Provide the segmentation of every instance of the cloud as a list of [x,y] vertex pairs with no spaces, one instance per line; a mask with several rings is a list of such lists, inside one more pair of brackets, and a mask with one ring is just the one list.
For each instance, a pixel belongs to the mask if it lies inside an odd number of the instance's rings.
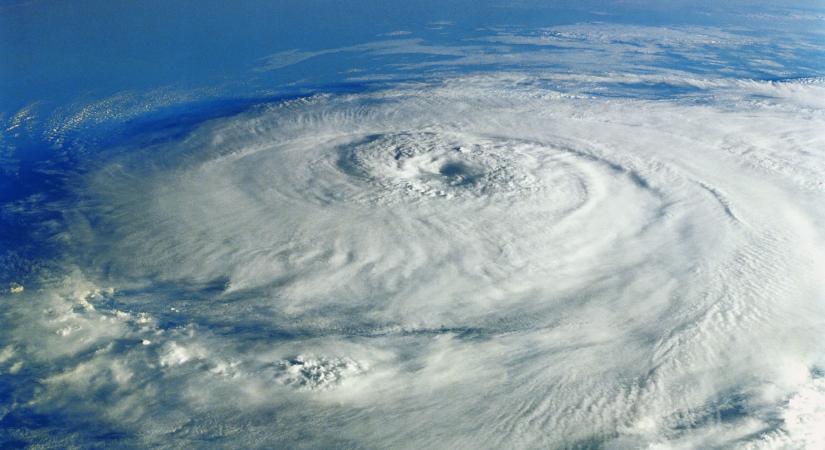
[[[590,441],[606,446],[684,446],[788,443],[814,446],[822,437],[806,424],[819,423],[823,355],[816,344],[823,311],[812,299],[821,294],[823,161],[808,150],[824,144],[820,79],[768,82],[697,78],[666,74],[596,76],[581,74],[535,76],[522,73],[456,77],[368,93],[317,96],[275,103],[207,121],[186,134],[122,152],[72,181],[74,202],[61,207],[66,218],[67,276],[3,299],[12,320],[3,336],[0,369],[11,387],[41,380],[42,390],[14,393],[24,400],[5,410],[7,418],[45,413],[82,432],[72,438],[76,444],[96,440],[90,423],[137,446],[201,441],[321,447],[368,443],[380,447],[485,446],[562,447]],[[637,97],[636,84],[690,85],[690,94],[647,100]],[[374,51],[417,48],[419,41],[373,46]],[[602,88],[615,95],[598,97],[585,92]]]
[[[825,84],[816,65],[822,48],[811,28],[822,15],[768,11],[745,18],[787,30],[769,37],[748,28],[584,23],[535,29],[498,25],[459,40],[414,38],[404,29],[383,34],[387,39],[336,48],[292,49],[265,56],[242,83],[265,88],[127,91],[99,101],[76,101],[48,115],[48,105],[35,103],[3,118],[1,170],[43,176],[45,189],[0,206],[0,219],[31,238],[5,240],[14,249],[46,242],[51,251],[39,260],[9,251],[0,263],[10,273],[0,293],[4,326],[0,328],[0,443],[56,446],[203,446],[315,448],[572,448],[822,447],[825,353],[822,348],[825,197]],[[347,94],[321,93],[284,101],[266,73],[292,67],[311,83],[322,58],[344,58],[358,69],[336,67],[335,81],[365,81],[370,88]],[[41,132],[48,161],[26,162],[25,139]],[[429,28],[442,30],[452,22],[432,22]]]
[[382,36],[405,36],[410,35],[413,33],[412,32],[404,30],[397,30],[395,31],[394,31],[382,34]]
[[[691,74],[717,74],[724,70],[731,76],[787,77],[813,66],[821,49],[813,35],[802,33],[789,35],[786,43],[750,32],[745,28],[722,29],[702,26],[650,26],[593,22],[534,29],[518,27],[497,27],[489,30],[493,34],[456,41],[432,43],[420,38],[382,40],[344,47],[315,50],[290,50],[266,56],[255,70],[261,72],[276,70],[312,59],[342,53],[358,56],[384,57],[380,64],[374,64],[369,76],[357,79],[380,79],[388,74],[402,72],[406,76],[471,67],[484,67],[497,70],[512,68],[518,70],[543,68],[556,73],[568,71],[602,75],[605,71],[642,74],[678,70]],[[404,55],[430,55],[436,58],[419,58],[414,61],[391,57]],[[734,50],[739,56],[739,61],[732,65],[730,55]]]
[[326,55],[340,53],[361,53],[372,55],[418,54],[448,56],[462,56],[468,51],[477,49],[477,47],[457,46],[443,46],[427,44],[421,39],[394,39],[377,41],[351,46],[312,51],[301,51],[296,49],[275,53],[262,59],[263,64],[254,70],[263,72],[280,69],[289,66],[314,58]]

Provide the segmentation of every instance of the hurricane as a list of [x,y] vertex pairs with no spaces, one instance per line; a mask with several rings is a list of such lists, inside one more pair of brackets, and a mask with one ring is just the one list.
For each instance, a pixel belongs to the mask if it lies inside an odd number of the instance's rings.
[[[813,449],[825,446],[825,239],[825,72],[802,62],[801,49],[823,53],[821,30],[801,39],[774,63],[799,76],[758,76],[747,66],[719,73],[708,69],[733,53],[770,57],[771,42],[752,30],[618,25],[595,21],[533,31],[497,28],[447,45],[392,32],[373,42],[313,51],[287,50],[256,60],[262,77],[326,58],[391,60],[372,79],[361,70],[349,72],[357,88],[324,85],[290,93],[178,90],[121,93],[101,100],[76,102],[52,111],[37,103],[6,117],[2,167],[11,187],[2,202],[3,251],[0,263],[10,286],[0,299],[0,425],[5,445],[58,447],[397,448],[674,448]],[[425,25],[435,33],[456,25],[446,20]]]

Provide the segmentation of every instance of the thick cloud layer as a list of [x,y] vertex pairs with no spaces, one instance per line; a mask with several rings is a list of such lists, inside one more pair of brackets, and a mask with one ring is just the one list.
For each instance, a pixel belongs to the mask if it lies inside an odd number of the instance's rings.
[[738,446],[744,448],[824,446],[825,355],[819,342],[825,321],[823,226],[825,122],[821,80],[762,82],[661,78],[654,82],[691,87],[692,94],[646,101],[618,95],[598,97],[550,88],[564,83],[611,87],[652,82],[649,78],[490,76],[457,78],[353,95],[319,96],[260,105],[241,114],[207,121],[188,134],[126,151],[75,181],[63,239],[73,274],[7,301],[11,326],[0,360],[3,373],[25,383],[38,373],[35,389],[7,388],[27,403],[3,406],[10,418],[20,409],[52,416],[52,426],[16,425],[45,439],[50,427],[71,427],[64,444],[117,436],[135,444],[206,445],[221,443],[294,447],[606,447],[610,448]]

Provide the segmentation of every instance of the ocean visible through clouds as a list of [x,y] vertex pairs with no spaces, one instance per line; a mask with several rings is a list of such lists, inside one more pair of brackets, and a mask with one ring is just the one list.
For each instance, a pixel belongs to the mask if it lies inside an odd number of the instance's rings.
[[527,0],[435,1],[101,1],[1,0],[0,5],[0,448],[567,449],[825,449],[825,1],[549,1]]

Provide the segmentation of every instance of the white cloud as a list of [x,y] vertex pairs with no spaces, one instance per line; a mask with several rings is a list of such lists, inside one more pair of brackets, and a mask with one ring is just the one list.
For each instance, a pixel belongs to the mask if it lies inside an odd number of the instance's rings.
[[[819,303],[825,259],[821,237],[824,160],[812,150],[825,145],[825,108],[817,99],[822,80],[779,83],[693,78],[664,73],[652,75],[467,76],[373,93],[314,97],[275,104],[207,122],[186,137],[128,151],[74,183],[80,203],[64,211],[71,225],[66,234],[73,262],[81,267],[64,281],[26,290],[8,301],[13,341],[0,352],[0,369],[17,377],[36,372],[43,385],[26,408],[74,418],[98,418],[145,444],[210,437],[239,443],[292,442],[321,447],[359,441],[379,447],[485,446],[556,447],[589,441],[616,448],[646,446],[762,445],[767,442],[816,443],[823,353],[817,344],[825,312]],[[662,100],[591,96],[576,89],[660,82],[692,86],[694,94]]]

